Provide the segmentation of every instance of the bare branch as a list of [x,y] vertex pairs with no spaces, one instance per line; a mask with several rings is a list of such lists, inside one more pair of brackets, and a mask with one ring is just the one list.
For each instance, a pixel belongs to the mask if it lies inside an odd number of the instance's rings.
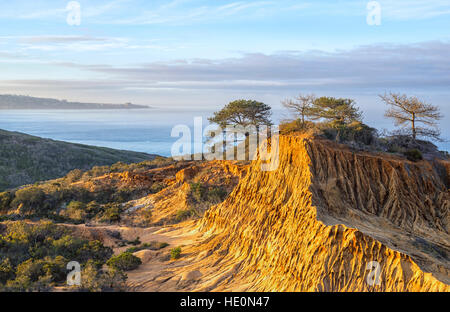
[[[388,96],[388,94],[380,95],[380,98],[390,107],[386,110],[385,115],[386,117],[394,119],[395,125],[405,128],[409,125],[411,134],[414,139],[418,136],[427,137],[431,138],[435,140],[439,140],[439,130],[437,127],[437,121],[443,117],[438,106],[435,106],[424,102],[415,97],[409,97],[404,94],[402,95],[391,92]],[[432,128],[426,128],[418,126],[421,124]]]

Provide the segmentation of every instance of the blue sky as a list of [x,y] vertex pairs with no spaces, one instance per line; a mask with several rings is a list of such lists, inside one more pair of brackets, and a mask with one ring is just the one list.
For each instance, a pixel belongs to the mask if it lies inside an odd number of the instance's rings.
[[[368,1],[296,1],[292,0],[260,1],[191,0],[147,1],[140,0],[78,1],[81,7],[81,25],[67,25],[67,1],[56,0],[10,1],[0,0],[0,93],[24,94],[87,101],[118,103],[130,102],[157,106],[217,108],[236,98],[255,98],[278,108],[282,99],[293,96],[301,92],[350,97],[356,99],[365,112],[366,120],[370,123],[388,124],[383,117],[383,106],[376,95],[391,90],[417,96],[441,106],[445,115],[450,116],[448,100],[450,91],[450,0],[380,0],[381,25],[367,24]],[[447,116],[442,123],[449,124]]]

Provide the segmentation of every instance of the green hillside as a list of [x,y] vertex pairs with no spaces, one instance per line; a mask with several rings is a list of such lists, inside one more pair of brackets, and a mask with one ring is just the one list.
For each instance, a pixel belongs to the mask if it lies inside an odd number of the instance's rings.
[[66,175],[70,170],[77,169],[86,170],[96,166],[111,165],[119,161],[125,163],[135,163],[154,159],[156,155],[91,146],[64,142],[41,138],[20,133],[0,130],[0,191],[11,188],[17,187],[23,185],[56,178]]

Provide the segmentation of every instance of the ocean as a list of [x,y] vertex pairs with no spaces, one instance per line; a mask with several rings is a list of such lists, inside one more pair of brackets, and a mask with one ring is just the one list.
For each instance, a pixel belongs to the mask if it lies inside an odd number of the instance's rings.
[[149,153],[164,156],[170,156],[172,144],[179,139],[171,137],[172,128],[177,125],[186,125],[193,129],[194,117],[202,117],[204,125],[208,124],[207,117],[211,116],[212,112],[204,111],[151,108],[153,109],[93,110],[0,110],[0,129],[15,131],[46,138],[76,143]]
[[[0,110],[0,129],[15,131],[46,138],[76,143],[149,153],[164,156],[170,156],[173,143],[180,138],[171,136],[172,128],[177,125],[187,125],[193,133],[194,117],[202,117],[203,128],[208,125],[207,117],[211,116],[214,110],[205,110],[165,108],[150,108],[152,109],[84,110]],[[285,110],[273,110],[272,120],[276,123],[287,117]],[[450,146],[449,141],[438,144],[440,149],[449,150]],[[444,130],[443,135],[447,136]]]

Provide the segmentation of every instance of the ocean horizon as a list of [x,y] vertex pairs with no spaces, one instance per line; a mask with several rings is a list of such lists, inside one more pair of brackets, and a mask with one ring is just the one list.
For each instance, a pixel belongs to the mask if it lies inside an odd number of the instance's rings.
[[178,138],[171,138],[171,131],[174,126],[180,124],[192,126],[194,116],[201,116],[206,123],[209,112],[191,110],[187,111],[170,109],[153,108],[130,110],[125,109],[75,110],[2,110],[0,116],[0,129],[20,132],[40,137],[75,143],[148,153],[164,156],[170,156],[171,146]]
[[[69,110],[0,110],[0,129],[19,132],[44,138],[75,143],[154,154],[162,156],[171,156],[171,147],[178,137],[171,137],[172,128],[177,125],[187,125],[193,131],[194,117],[202,117],[203,128],[209,124],[207,118],[213,114],[213,110],[163,108],[154,107],[147,109],[105,109]],[[274,109],[272,119],[276,123],[287,117],[287,112],[280,109]],[[449,143],[445,142],[438,145],[441,150],[449,150]]]

